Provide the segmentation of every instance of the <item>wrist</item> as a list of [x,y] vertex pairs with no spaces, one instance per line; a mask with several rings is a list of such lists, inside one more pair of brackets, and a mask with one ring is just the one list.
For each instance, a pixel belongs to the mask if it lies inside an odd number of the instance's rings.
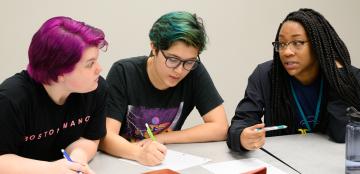
[[133,149],[131,153],[130,154],[129,160],[130,159],[137,161],[140,161],[141,159],[141,151],[142,151],[141,149],[142,147],[136,144],[133,144]]
[[81,164],[87,164],[87,163],[89,160],[88,156],[85,151],[84,151],[81,149],[75,149],[71,154],[70,156],[73,161]]
[[159,134],[157,135],[156,136],[157,142],[166,145],[164,144],[168,144],[168,143],[164,137],[163,134]]

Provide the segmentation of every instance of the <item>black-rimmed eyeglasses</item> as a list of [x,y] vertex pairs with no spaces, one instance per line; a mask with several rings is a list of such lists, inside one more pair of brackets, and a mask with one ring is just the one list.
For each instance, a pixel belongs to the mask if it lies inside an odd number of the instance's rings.
[[276,52],[281,52],[285,50],[286,50],[287,47],[290,46],[289,48],[293,51],[296,51],[302,49],[305,43],[306,43],[309,41],[294,40],[286,43],[285,43],[277,41],[276,42],[272,42],[272,46],[273,45]]
[[182,60],[176,57],[166,56],[163,51],[164,50],[160,50],[160,51],[163,55],[166,60],[165,63],[167,67],[172,68],[176,68],[182,64],[183,68],[188,71],[195,70],[193,69],[197,68],[199,63],[200,63],[200,59],[199,55],[198,55],[196,60]]

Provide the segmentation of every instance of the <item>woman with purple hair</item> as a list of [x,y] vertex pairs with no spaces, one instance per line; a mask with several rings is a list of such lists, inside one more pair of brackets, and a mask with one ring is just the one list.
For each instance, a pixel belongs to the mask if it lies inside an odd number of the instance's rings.
[[[0,86],[0,138],[0,173],[81,173],[95,173],[86,165],[96,153],[99,141],[106,134],[104,110],[107,93],[104,79],[100,75],[101,67],[98,61],[99,49],[108,47],[103,31],[68,17],[55,17],[46,21],[34,35],[31,42],[28,53],[29,57],[29,63],[27,69],[5,80]],[[60,149],[64,149],[69,155],[69,159],[64,159]]]

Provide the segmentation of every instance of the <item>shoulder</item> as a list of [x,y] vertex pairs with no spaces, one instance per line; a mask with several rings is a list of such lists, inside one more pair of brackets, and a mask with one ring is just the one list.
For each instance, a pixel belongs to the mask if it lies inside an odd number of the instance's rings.
[[117,61],[114,63],[112,68],[123,67],[129,67],[140,66],[146,64],[147,58],[147,56],[137,56],[139,57],[134,57],[121,59]]
[[3,81],[3,82],[0,86],[2,88],[18,86],[20,86],[24,84],[26,84],[26,82],[31,82],[33,81],[29,75],[28,75],[27,71],[23,70],[25,71],[21,71],[20,73],[16,73],[16,74],[10,77]]
[[193,70],[190,71],[189,75],[196,75],[194,76],[204,73],[208,73],[204,65],[200,62],[197,68]]
[[114,63],[109,71],[108,76],[107,74],[107,79],[112,78],[117,78],[122,75],[129,74],[135,75],[137,72],[141,72],[146,71],[147,56],[138,56],[140,57],[136,57],[121,59],[119,60]]
[[209,81],[213,81],[212,80],[210,76],[210,75],[203,64],[200,62],[197,68],[193,70],[191,70],[187,76],[182,80],[182,83],[186,82],[201,83]]
[[2,96],[6,96],[15,99],[19,99],[22,97],[28,97],[36,87],[41,85],[41,84],[36,82],[32,79],[31,78],[26,71],[22,71],[22,72],[16,74],[10,77],[3,82],[0,86],[0,93]]
[[[34,104],[34,100],[36,100],[41,93],[41,89],[43,88],[41,83],[36,82],[28,75],[26,71],[22,71],[21,73],[18,73],[11,77],[5,80],[0,86],[0,101],[2,106],[5,107],[11,107],[11,108],[19,111],[23,111],[24,108],[27,108]],[[11,109],[9,108],[2,108],[5,109]]]
[[120,80],[121,81],[123,82],[129,80],[143,79],[146,75],[147,74],[146,67],[148,57],[146,56],[138,56],[140,57],[135,57],[122,59],[114,63],[107,75],[106,78],[107,83],[111,86],[112,83],[118,84]]
[[254,70],[250,77],[248,78],[253,78],[260,79],[264,80],[270,78],[270,75],[273,63],[273,60],[268,60],[270,61],[267,61],[257,65],[257,66]]
[[260,64],[258,64],[258,66],[256,68],[257,70],[262,72],[266,72],[266,73],[271,71],[273,63],[273,60],[269,60],[269,61],[264,62]]
[[360,81],[360,69],[354,66],[352,66],[351,65],[350,70],[359,81]]

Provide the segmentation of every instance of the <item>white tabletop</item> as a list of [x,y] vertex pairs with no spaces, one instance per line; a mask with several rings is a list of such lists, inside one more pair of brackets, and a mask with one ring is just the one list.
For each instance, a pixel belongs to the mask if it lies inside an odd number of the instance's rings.
[[327,174],[336,174],[345,173],[345,144],[337,143],[330,140],[327,136],[318,134],[308,134],[306,135],[299,135],[301,134],[282,136],[270,137],[266,139],[266,143],[264,148],[299,171],[303,174],[312,174],[316,173]]
[[[216,162],[222,162],[232,160],[248,158],[256,158],[261,160],[276,167],[285,172],[290,173],[295,173],[294,171],[274,158],[264,152],[260,150],[240,154],[240,153],[230,151],[227,146],[225,141],[220,142],[201,143],[181,144],[171,144],[166,146],[170,149],[181,152],[199,156],[206,158],[210,158],[212,160],[208,164]],[[125,174],[138,173],[142,173],[150,170],[145,167],[131,164],[127,163],[109,155],[99,152],[95,157],[90,164],[91,168],[98,174],[127,173]],[[195,174],[206,174],[211,173],[205,169],[200,166],[196,166],[190,168],[179,171],[180,173],[185,174]]]

